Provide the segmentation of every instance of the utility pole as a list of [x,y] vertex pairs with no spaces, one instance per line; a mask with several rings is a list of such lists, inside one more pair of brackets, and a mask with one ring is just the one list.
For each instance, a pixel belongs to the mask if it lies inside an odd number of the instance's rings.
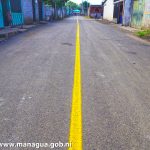
[[55,0],[50,0],[51,5],[52,3],[53,13],[53,19],[57,18],[56,17],[56,4]]
[[86,12],[87,10],[86,14],[88,17],[88,4],[89,6],[88,0],[86,1],[87,3],[87,5]]
[[63,11],[64,1],[65,0],[62,0],[61,3],[61,7],[62,15],[61,13],[62,17],[61,19],[63,19],[64,15]]
[[82,1],[82,14],[84,14],[84,11],[83,0]]

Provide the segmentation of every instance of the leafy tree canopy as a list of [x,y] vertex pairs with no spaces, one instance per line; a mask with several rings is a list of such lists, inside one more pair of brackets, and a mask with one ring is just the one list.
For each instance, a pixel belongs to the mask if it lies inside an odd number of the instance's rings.
[[49,5],[53,5],[56,4],[56,7],[61,7],[65,5],[65,3],[69,0],[44,0],[44,3]]
[[72,9],[80,9],[80,6],[77,4],[69,0],[68,2],[67,0],[66,6]]
[[84,8],[86,8],[90,6],[90,3],[86,1],[82,1],[84,2],[79,5],[82,6],[82,4]]

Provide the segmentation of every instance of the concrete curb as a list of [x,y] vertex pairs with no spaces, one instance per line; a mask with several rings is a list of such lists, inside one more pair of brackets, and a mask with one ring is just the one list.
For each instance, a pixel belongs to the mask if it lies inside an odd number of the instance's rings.
[[135,40],[147,45],[150,45],[150,42],[148,40],[144,39],[143,39],[132,34],[127,34],[127,36]]

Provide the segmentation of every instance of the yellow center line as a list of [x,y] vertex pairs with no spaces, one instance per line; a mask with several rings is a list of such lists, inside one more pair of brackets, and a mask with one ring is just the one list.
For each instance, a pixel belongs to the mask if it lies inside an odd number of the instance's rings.
[[82,144],[82,102],[81,85],[81,73],[80,56],[80,26],[78,21],[77,19],[77,24],[76,41],[76,52],[75,61],[74,78],[73,90],[72,97],[72,105],[71,116],[70,129],[69,142],[73,143],[72,144],[72,146],[67,150],[81,150],[83,149]]

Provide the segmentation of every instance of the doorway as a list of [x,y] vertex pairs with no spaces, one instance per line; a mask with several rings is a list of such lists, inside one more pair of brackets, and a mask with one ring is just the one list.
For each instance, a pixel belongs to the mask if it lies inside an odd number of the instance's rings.
[[38,4],[39,12],[39,20],[42,21],[43,19],[43,13],[42,9],[43,11],[42,6],[42,0],[38,0]]
[[5,26],[9,26],[9,22],[8,15],[7,15],[9,11],[10,13],[10,7],[9,0],[1,0],[3,13],[4,25]]
[[32,0],[32,6],[33,16],[33,20],[35,23],[36,19],[36,15],[35,4],[35,0]]

